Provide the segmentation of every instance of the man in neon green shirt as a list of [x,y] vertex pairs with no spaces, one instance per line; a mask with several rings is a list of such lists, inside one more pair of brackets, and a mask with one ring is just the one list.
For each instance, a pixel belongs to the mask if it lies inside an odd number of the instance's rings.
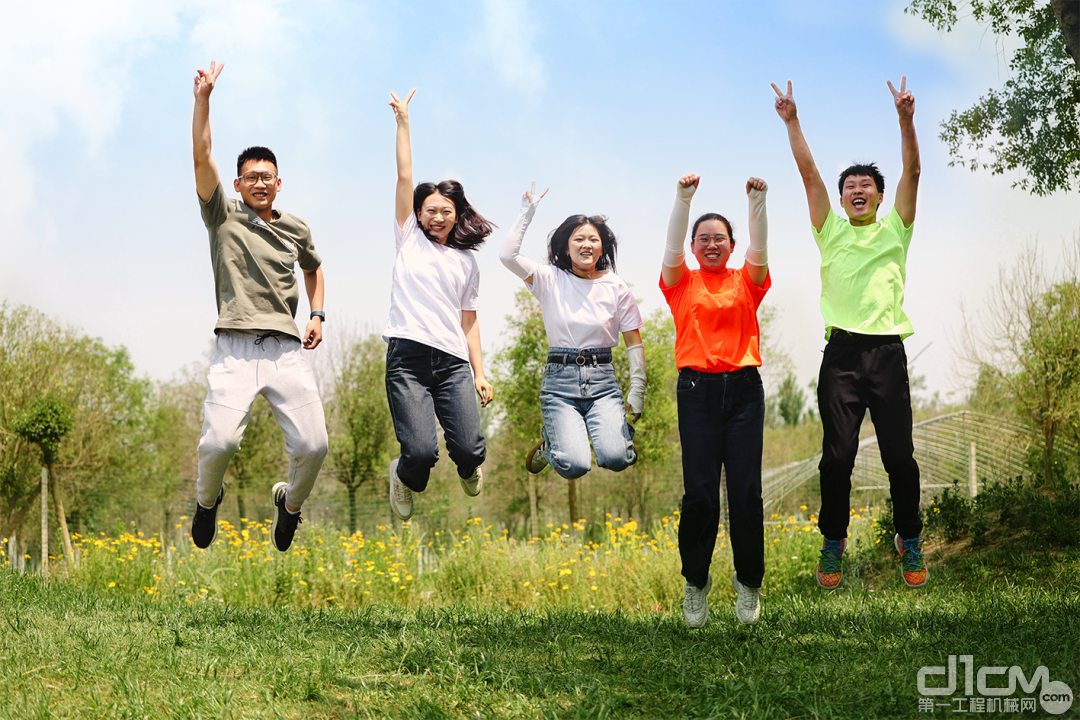
[[894,544],[901,557],[901,573],[908,587],[923,587],[929,578],[922,554],[919,469],[913,456],[912,415],[904,339],[914,331],[903,309],[907,249],[912,235],[920,170],[919,150],[913,121],[914,99],[903,77],[898,91],[888,82],[898,112],[902,143],[903,173],[897,185],[895,205],[881,221],[877,217],[886,185],[875,163],[853,165],[840,174],[839,193],[846,220],[833,213],[827,191],[801,129],[789,80],[786,95],[774,84],[777,112],[787,127],[789,142],[806,191],[814,236],[822,256],[822,307],[828,343],[823,356],[818,385],[819,408],[824,430],[822,457],[819,465],[822,501],[818,524],[824,540],[816,578],[824,589],[839,587],[850,509],[851,474],[857,452],[859,429],[868,408],[875,426],[882,462],[889,476],[895,527]]

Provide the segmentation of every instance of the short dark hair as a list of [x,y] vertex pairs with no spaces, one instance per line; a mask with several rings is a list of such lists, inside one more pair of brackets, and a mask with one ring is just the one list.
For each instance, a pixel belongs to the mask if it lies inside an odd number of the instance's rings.
[[735,246],[735,238],[731,224],[725,217],[717,213],[706,213],[698,218],[694,223],[691,234],[691,242],[692,244],[697,234],[697,229],[702,222],[712,220],[721,221],[726,227],[732,248]]
[[[413,206],[414,213],[418,213],[427,198],[437,192],[454,204],[457,220],[448,235],[446,245],[453,248],[467,250],[475,250],[482,246],[486,239],[493,231],[496,226],[478,213],[468,200],[460,183],[453,180],[445,180],[437,184],[429,182],[418,184],[414,191]],[[430,241],[436,242],[426,231],[421,228]]]
[[595,268],[599,271],[616,270],[617,237],[607,224],[607,218],[603,216],[588,216],[577,214],[569,217],[549,235],[549,263],[565,271],[572,272],[573,265],[568,253],[568,245],[571,235],[579,228],[585,225],[591,225],[596,228],[602,243],[601,255],[598,259]]
[[275,174],[278,170],[278,165],[275,154],[268,148],[261,146],[253,146],[244,150],[239,156],[237,160],[237,177],[241,176],[243,167],[246,162],[251,160],[260,161],[269,161],[275,166]]
[[838,185],[839,191],[842,196],[843,188],[845,180],[850,176],[867,176],[874,179],[878,193],[884,193],[885,187],[885,179],[875,163],[854,163],[840,174]]

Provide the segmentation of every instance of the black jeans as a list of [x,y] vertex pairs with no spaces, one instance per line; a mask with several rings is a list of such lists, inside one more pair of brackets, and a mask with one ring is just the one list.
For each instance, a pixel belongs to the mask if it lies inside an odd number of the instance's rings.
[[448,452],[461,478],[468,478],[486,458],[486,440],[481,430],[472,372],[467,361],[427,345],[403,338],[390,338],[386,359],[386,391],[397,439],[402,447],[397,476],[411,491],[422,492],[427,488],[431,468],[437,463],[439,452],[436,425],[436,417],[442,428]]
[[819,375],[818,402],[824,431],[822,457],[819,464],[821,495],[819,527],[824,538],[839,540],[846,537],[850,511],[851,475],[858,448],[860,427],[868,408],[874,424],[883,465],[889,477],[895,529],[904,540],[921,536],[919,468],[913,456],[912,417],[906,351],[898,336],[873,336],[842,334],[835,331],[825,350]]
[[740,583],[748,587],[760,587],[764,574],[763,506],[761,492],[761,469],[765,407],[763,386],[756,366],[729,372],[707,373],[684,368],[680,371],[677,387],[678,413],[684,480],[684,492],[679,530],[679,543],[683,577],[700,589],[706,585],[719,526],[721,464],[726,468],[729,512],[729,531],[735,569]]

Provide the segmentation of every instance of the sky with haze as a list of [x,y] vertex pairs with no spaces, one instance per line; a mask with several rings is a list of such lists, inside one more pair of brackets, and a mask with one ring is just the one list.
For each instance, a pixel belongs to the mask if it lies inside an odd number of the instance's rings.
[[930,391],[962,394],[965,382],[954,360],[965,308],[979,308],[999,274],[1036,241],[1049,267],[1080,228],[1080,202],[1075,194],[1037,198],[1010,187],[1014,178],[951,167],[938,123],[1010,77],[1000,44],[970,19],[947,36],[903,12],[904,1],[744,0],[683,2],[512,0],[426,2],[131,0],[7,4],[0,30],[0,64],[7,69],[5,101],[0,105],[1,302],[30,305],[112,346],[127,346],[139,373],[161,381],[206,358],[216,317],[207,235],[200,221],[191,161],[192,79],[212,59],[226,64],[212,98],[213,151],[229,192],[236,155],[249,144],[269,145],[278,155],[283,186],[275,206],[306,219],[325,264],[327,339],[383,327],[387,318],[393,257],[394,124],[387,93],[419,88],[410,108],[416,181],[459,178],[478,210],[501,227],[480,252],[482,339],[489,366],[521,282],[498,263],[498,249],[530,182],[549,188],[522,249],[533,260],[545,258],[547,233],[570,213],[605,214],[620,240],[618,272],[633,287],[647,315],[665,306],[657,285],[666,226],[678,177],[691,171],[703,177],[691,213],[722,212],[734,222],[739,265],[746,246],[746,181],[752,174],[769,182],[769,250],[773,287],[765,302],[779,310],[779,343],[793,357],[802,386],[815,377],[824,341],[819,305],[819,255],[811,235],[805,197],[769,85],[791,79],[805,134],[828,187],[850,161],[877,160],[886,178],[886,213],[901,169],[899,129],[886,79],[914,91],[923,171],[908,265],[906,309],[917,331],[906,345]]

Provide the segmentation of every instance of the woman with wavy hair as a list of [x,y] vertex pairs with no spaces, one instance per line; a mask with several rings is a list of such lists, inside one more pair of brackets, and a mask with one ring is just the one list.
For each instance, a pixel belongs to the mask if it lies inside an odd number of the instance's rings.
[[[631,412],[635,422],[642,413],[646,383],[644,350],[640,332],[643,323],[634,297],[625,282],[615,274],[616,237],[602,216],[571,215],[549,236],[548,265],[540,265],[519,254],[521,245],[538,203],[547,191],[536,196],[535,185],[524,196],[521,210],[501,249],[500,261],[523,281],[540,303],[549,347],[540,396],[543,419],[542,437],[526,457],[526,468],[536,474],[550,464],[560,476],[569,479],[581,477],[591,469],[590,441],[600,467],[621,472],[638,459],[632,440],[634,429],[625,416]],[[618,344],[620,333],[626,345],[631,365],[631,389],[626,403],[614,373],[611,349]]]
[[450,180],[413,186],[408,108],[415,89],[403,101],[391,92],[391,104],[397,125],[396,144],[397,178],[395,208],[396,255],[393,273],[390,317],[382,338],[388,342],[386,362],[386,390],[396,435],[402,454],[390,464],[390,506],[399,519],[408,520],[413,513],[413,493],[426,490],[431,470],[438,460],[437,420],[443,431],[449,456],[456,466],[462,488],[468,496],[478,496],[483,484],[482,464],[486,456],[486,440],[482,432],[474,390],[484,407],[493,399],[493,388],[485,378],[477,319],[479,274],[475,253],[495,227],[471,206],[460,183]]

